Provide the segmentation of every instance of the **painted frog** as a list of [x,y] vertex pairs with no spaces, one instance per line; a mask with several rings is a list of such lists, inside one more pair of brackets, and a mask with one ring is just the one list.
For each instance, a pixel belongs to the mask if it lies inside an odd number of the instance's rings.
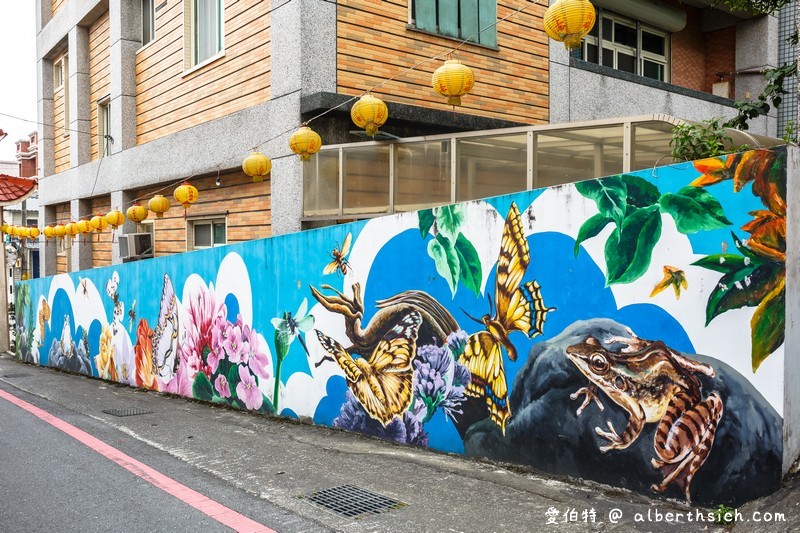
[[695,376],[697,372],[713,378],[715,374],[713,368],[706,364],[689,359],[673,351],[660,341],[648,341],[634,337],[627,340],[627,347],[620,353],[607,351],[598,340],[590,336],[584,342],[568,347],[566,353],[567,357],[591,382],[590,387],[583,387],[570,396],[573,400],[585,394],[583,403],[577,410],[578,416],[593,399],[602,411],[603,406],[597,395],[597,387],[629,414],[628,424],[622,434],[618,434],[611,422],[607,420],[608,432],[596,427],[595,432],[610,443],[599,448],[603,452],[625,449],[638,437],[646,423],[659,423],[653,440],[657,458],[652,459],[653,468],[662,470],[665,477],[660,484],[651,486],[653,491],[662,492],[673,482],[683,489],[686,499],[690,501],[690,484],[695,474],[705,461],[713,444],[716,429],[723,412],[723,401],[715,391],[702,400],[699,379]]

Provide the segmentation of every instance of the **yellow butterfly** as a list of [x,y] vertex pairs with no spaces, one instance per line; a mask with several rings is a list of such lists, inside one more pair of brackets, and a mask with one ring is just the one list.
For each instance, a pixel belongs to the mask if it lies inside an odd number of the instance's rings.
[[512,331],[521,331],[531,338],[542,333],[547,313],[556,309],[546,307],[541,296],[540,287],[536,281],[528,282],[519,287],[530,261],[530,252],[522,226],[521,216],[516,204],[512,203],[505,222],[496,272],[495,303],[496,313],[492,317],[490,299],[490,314],[484,315],[481,320],[469,317],[485,325],[486,330],[470,335],[460,362],[469,369],[473,379],[464,393],[474,397],[485,397],[491,419],[500,426],[505,435],[505,424],[511,413],[507,401],[508,392],[501,350],[501,346],[505,348],[511,361],[517,360],[517,351],[508,337]]
[[346,257],[349,253],[352,240],[352,233],[348,233],[340,250],[337,245],[332,251],[331,254],[332,261],[327,264],[323,271],[323,275],[331,274],[339,270],[342,275],[346,274],[349,266],[349,263]]
[[412,361],[416,352],[416,341],[422,320],[420,313],[412,310],[379,341],[368,360],[361,357],[353,358],[341,344],[316,329],[316,333],[323,348],[331,354],[345,373],[348,386],[370,416],[378,421],[385,427],[397,416],[401,416],[410,405],[412,396],[413,370]]
[[51,317],[51,309],[46,299],[42,300],[41,308],[38,314],[39,332],[39,340],[38,345],[40,348],[43,344],[45,333],[45,323],[49,321]]

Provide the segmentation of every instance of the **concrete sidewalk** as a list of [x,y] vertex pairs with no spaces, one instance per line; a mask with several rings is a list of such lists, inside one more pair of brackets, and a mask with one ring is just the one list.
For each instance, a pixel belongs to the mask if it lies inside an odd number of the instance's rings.
[[[241,412],[20,363],[6,354],[0,357],[0,381],[107,425],[228,483],[232,490],[241,490],[263,499],[293,515],[335,531],[673,531],[763,531],[800,531],[800,482],[791,479],[779,493],[738,510],[742,518],[733,526],[724,527],[707,521],[696,521],[701,513],[704,519],[710,510],[693,508],[682,502],[658,500],[606,486],[573,479],[554,479],[507,465],[499,465],[397,445],[336,430]],[[359,487],[406,504],[380,514],[350,519],[309,502],[306,498],[316,492],[346,485]],[[103,413],[102,409],[137,408],[150,413],[136,416],[118,417]],[[281,531],[301,531],[284,518],[279,524],[265,524]],[[783,513],[785,521],[753,522],[754,518],[766,519],[765,513]]]

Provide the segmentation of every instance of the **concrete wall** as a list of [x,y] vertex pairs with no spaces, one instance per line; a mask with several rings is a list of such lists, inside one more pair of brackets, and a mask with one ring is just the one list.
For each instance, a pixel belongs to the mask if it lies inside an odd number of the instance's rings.
[[[757,151],[320,229],[27,282],[17,285],[18,358],[135,386],[356,431],[401,443],[514,463],[704,505],[737,505],[775,490],[798,449],[792,426],[796,421],[796,394],[789,385],[797,374],[793,354],[795,311],[786,298],[786,261],[789,254],[789,293],[796,296],[797,251],[786,246],[786,187],[787,149]],[[796,231],[797,215],[790,208],[790,236]],[[788,152],[790,170],[797,164],[797,149]]]

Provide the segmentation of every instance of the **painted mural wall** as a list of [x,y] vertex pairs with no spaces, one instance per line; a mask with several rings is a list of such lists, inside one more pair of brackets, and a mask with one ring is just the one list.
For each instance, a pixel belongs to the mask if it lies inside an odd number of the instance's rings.
[[262,413],[294,417],[407,444],[511,462],[701,504],[739,504],[777,489],[781,480],[786,232],[786,151],[756,151],[483,200],[21,283],[17,288],[17,355],[20,360]]

